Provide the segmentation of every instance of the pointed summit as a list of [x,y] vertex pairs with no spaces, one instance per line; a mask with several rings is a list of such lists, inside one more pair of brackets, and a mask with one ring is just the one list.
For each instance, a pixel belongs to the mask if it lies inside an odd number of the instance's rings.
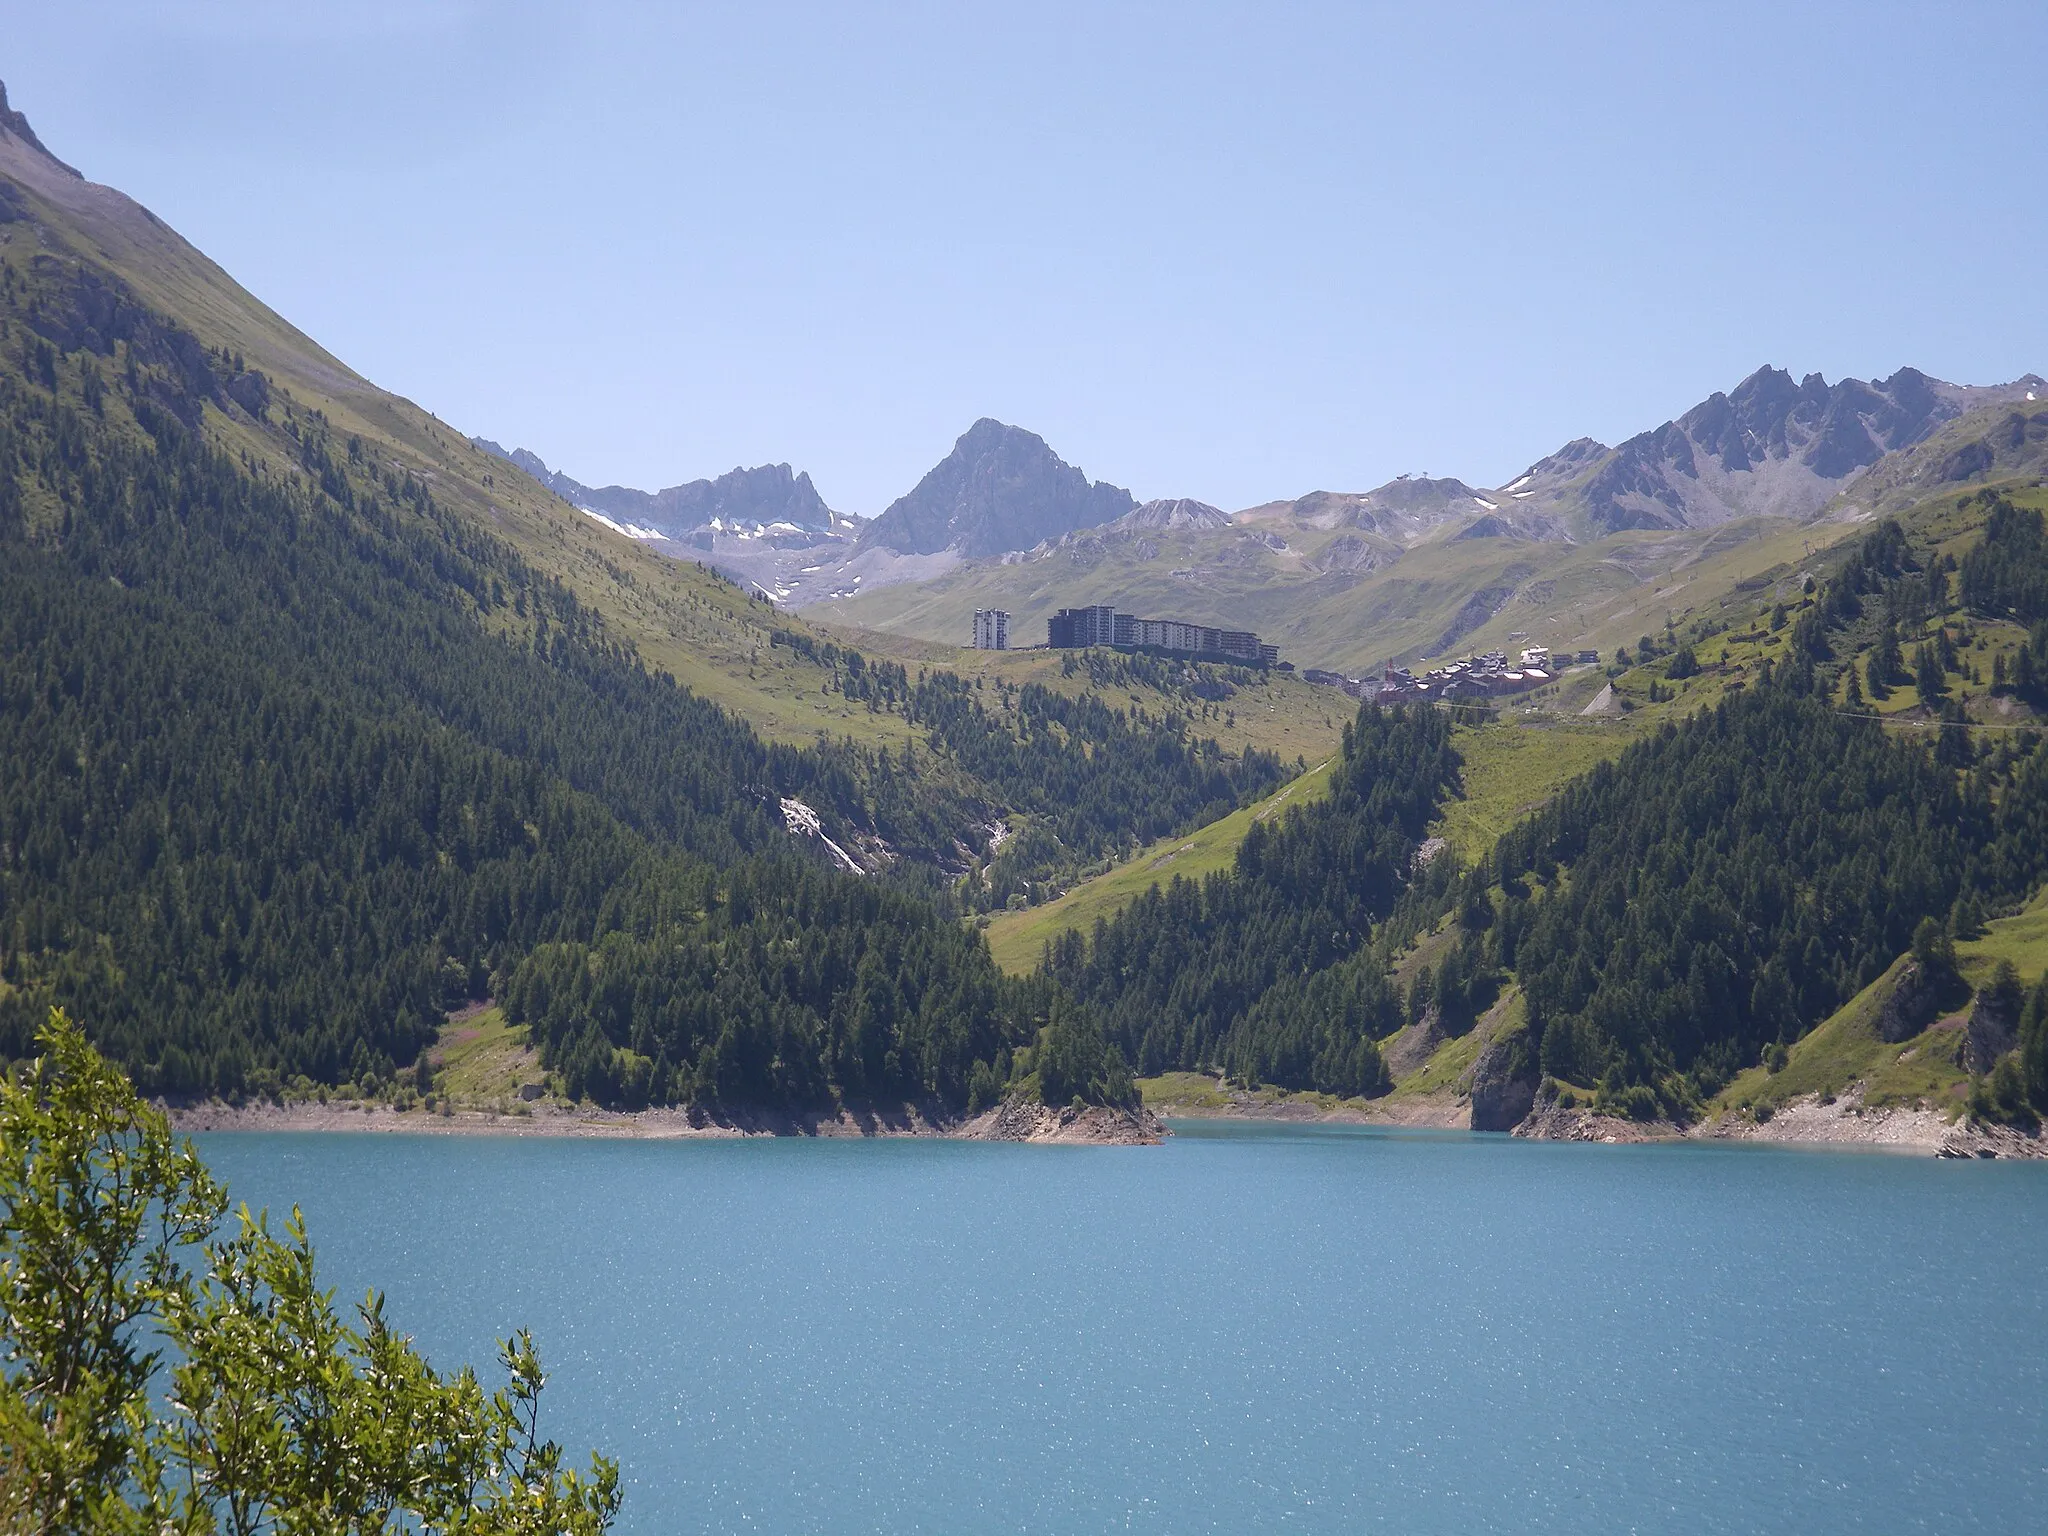
[[904,554],[929,554],[952,548],[971,558],[1023,550],[1081,528],[1097,527],[1130,513],[1136,505],[1129,491],[1101,482],[1091,483],[1081,470],[1062,461],[1039,435],[984,417],[958,439],[950,455],[862,531],[859,549],[884,548]]
[[52,154],[42,143],[33,130],[24,114],[10,107],[4,81],[0,81],[0,135],[11,136],[39,153],[54,165],[73,176],[82,179],[81,173]]

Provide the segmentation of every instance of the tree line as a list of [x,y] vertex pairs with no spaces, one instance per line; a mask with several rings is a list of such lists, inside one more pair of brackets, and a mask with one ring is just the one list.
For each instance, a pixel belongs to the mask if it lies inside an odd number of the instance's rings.
[[1368,703],[1345,729],[1327,797],[1252,826],[1229,868],[1198,882],[1181,877],[1149,891],[1086,936],[1070,932],[1049,943],[1041,971],[1078,999],[1101,1010],[1109,1039],[1146,1075],[1174,1069],[1219,1068],[1253,1081],[1348,1094],[1382,1091],[1387,1080],[1376,1042],[1400,1026],[1403,1008],[1380,964],[1340,965],[1360,951],[1405,890],[1427,827],[1458,787],[1459,762],[1445,713],[1425,707],[1383,709]]
[[[163,402],[163,377],[131,396],[116,375],[89,403],[76,383],[92,359],[64,354],[50,377],[0,370],[0,1056],[22,1058],[49,1004],[72,1006],[147,1093],[240,1095],[389,1080],[433,1042],[448,1008],[499,989],[535,999],[572,953],[609,981],[686,929],[720,973],[718,1029],[692,1032],[686,992],[650,1026],[600,988],[534,1009],[547,1057],[595,1095],[784,1103],[848,1093],[926,1092],[951,1104],[1009,1085],[1014,1047],[1032,1048],[1051,1013],[1038,994],[1003,986],[979,941],[917,895],[826,871],[783,831],[778,799],[801,795],[834,825],[865,825],[875,761],[765,745],[743,723],[646,668],[594,613],[498,539],[442,507],[424,483],[275,391],[265,406],[291,456],[272,465],[215,448]],[[0,351],[19,362],[49,343],[7,326]]]

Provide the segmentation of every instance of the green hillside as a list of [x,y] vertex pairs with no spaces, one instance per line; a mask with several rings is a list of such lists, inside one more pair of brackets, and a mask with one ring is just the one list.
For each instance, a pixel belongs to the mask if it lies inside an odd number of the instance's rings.
[[[1003,978],[956,904],[1067,878],[1075,864],[1225,815],[1284,776],[1274,753],[1224,750],[1198,726],[1232,727],[1238,684],[1202,668],[1118,675],[1114,705],[1096,687],[978,686],[949,672],[867,660],[693,566],[672,564],[603,529],[419,412],[355,379],[120,194],[90,185],[0,126],[0,936],[0,1056],[20,1055],[48,1005],[68,1005],[152,1093],[426,1092],[445,1014],[492,995],[570,1092],[614,1103],[802,1104],[923,1099],[956,1109],[1018,1077],[1116,1098],[1124,1080],[1083,1018],[1061,1016],[1045,983]],[[1019,831],[984,872],[977,847],[1002,818]]]
[[[1320,876],[1298,870],[1291,842],[1335,844],[1350,816],[1327,800],[1253,850],[1239,818],[1209,829],[1204,866],[1218,865],[1227,833],[1241,848],[1229,871],[1169,895],[1132,899],[1147,882],[1136,865],[1102,877],[1065,897],[1065,910],[1109,919],[1091,940],[1053,910],[1017,921],[1014,935],[1053,940],[1052,974],[1119,1022],[1113,1033],[1149,1075],[1226,1070],[1260,1093],[1348,1094],[1372,1076],[1321,1031],[1351,1013],[1384,1054],[1404,1027],[1436,1049],[1393,1053],[1405,1095],[1524,1072],[1616,1113],[1685,1118],[1857,1086],[1867,1102],[1978,1103],[1952,1021],[1924,1039],[1885,1045],[1872,1030],[1917,928],[1956,929],[1961,1000],[2005,958],[2031,986],[2048,966],[2036,942],[2048,850],[2048,793],[2037,725],[2048,710],[2048,540],[2039,485],[1977,480],[1874,523],[1864,519],[1802,563],[1810,576],[1759,583],[1619,649],[1605,673],[1615,699],[1606,716],[1579,718],[1583,691],[1518,699],[1497,721],[1452,730],[1457,767],[1428,824],[1453,850],[1372,923],[1268,976],[1265,955],[1300,942],[1259,893],[1277,862],[1313,890]],[[1509,988],[1527,1003],[1517,1025],[1480,1038],[1479,1011]],[[2007,1080],[1987,1103],[2024,1103]]]
[[1027,974],[1037,966],[1046,943],[1065,931],[1087,932],[1098,919],[1107,918],[1152,887],[1179,877],[1197,881],[1213,871],[1230,867],[1249,828],[1268,821],[1292,805],[1305,803],[1326,793],[1330,762],[1325,762],[1294,779],[1258,804],[1247,807],[1189,834],[1157,840],[1126,861],[1083,882],[1052,902],[1000,913],[987,923],[986,938],[997,964],[1012,974]]
[[[768,740],[804,746],[822,734],[895,747],[915,733],[885,710],[837,692],[830,671],[771,641],[776,630],[812,633],[810,625],[698,565],[665,557],[591,519],[424,409],[365,380],[253,295],[164,223],[115,189],[85,181],[13,136],[0,133],[0,181],[14,229],[35,231],[34,248],[11,239],[0,256],[16,273],[12,298],[35,294],[51,315],[50,340],[66,352],[92,329],[57,319],[127,305],[157,317],[224,361],[222,385],[248,378],[297,417],[316,418],[337,444],[355,440],[391,473],[416,477],[446,514],[501,539],[537,573],[561,582],[617,641],[694,692],[745,717]],[[281,422],[232,408],[204,406],[193,424],[212,444],[267,473],[288,473],[297,449],[274,429]],[[1135,688],[1149,713],[1164,713],[1169,701]]]

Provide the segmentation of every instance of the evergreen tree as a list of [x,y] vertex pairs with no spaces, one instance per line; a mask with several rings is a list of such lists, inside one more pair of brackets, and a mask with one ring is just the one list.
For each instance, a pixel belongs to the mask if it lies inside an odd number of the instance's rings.
[[1934,646],[1924,643],[1916,648],[1914,659],[1914,683],[1922,706],[1930,710],[1937,710],[1946,696],[1946,682],[1939,656]]

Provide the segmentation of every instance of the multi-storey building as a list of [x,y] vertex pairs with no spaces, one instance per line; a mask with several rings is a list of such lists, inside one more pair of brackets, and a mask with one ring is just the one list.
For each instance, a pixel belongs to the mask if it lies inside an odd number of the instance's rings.
[[1145,618],[1118,612],[1108,605],[1060,610],[1048,620],[1048,647],[1061,649],[1094,646],[1116,646],[1213,657],[1251,665],[1275,665],[1278,661],[1278,646],[1262,643],[1254,632],[1225,630],[1178,620]]
[[1008,612],[1001,610],[977,610],[974,615],[973,628],[973,648],[1000,651],[1008,649]]

